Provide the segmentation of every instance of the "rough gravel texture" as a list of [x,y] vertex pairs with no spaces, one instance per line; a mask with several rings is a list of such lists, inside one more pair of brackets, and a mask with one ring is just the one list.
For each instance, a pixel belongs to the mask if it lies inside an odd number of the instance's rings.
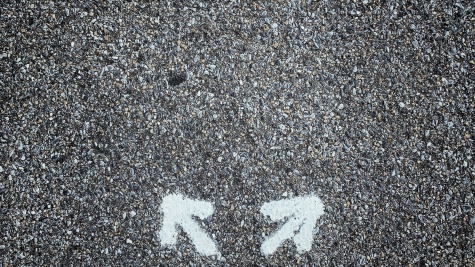
[[[107,1],[1,1],[0,6],[0,266],[15,266],[475,266],[475,91],[475,4],[471,1],[274,1],[270,2],[232,1],[220,3],[216,1]],[[325,204],[325,215],[319,219],[311,252],[299,254],[290,240],[274,254],[265,258],[259,250],[264,237],[282,225],[262,216],[258,210],[264,202],[309,194],[316,193]],[[216,211],[200,225],[216,240],[223,259],[200,256],[182,231],[176,247],[161,247],[157,233],[163,220],[160,205],[164,195],[177,192],[193,198],[214,202]]]

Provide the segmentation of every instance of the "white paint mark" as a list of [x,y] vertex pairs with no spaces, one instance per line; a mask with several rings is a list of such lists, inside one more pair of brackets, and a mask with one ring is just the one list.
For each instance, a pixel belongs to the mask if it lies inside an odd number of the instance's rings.
[[176,244],[178,232],[176,228],[179,224],[182,227],[183,231],[187,233],[189,238],[195,246],[197,251],[207,256],[216,255],[221,256],[214,241],[209,237],[192,217],[195,216],[203,220],[213,214],[214,210],[212,203],[208,202],[189,199],[180,194],[172,194],[164,197],[161,207],[164,215],[163,226],[160,231],[159,234],[162,246],[172,245]]
[[313,241],[313,230],[319,217],[324,214],[324,206],[321,200],[316,195],[309,195],[311,196],[298,197],[276,201],[267,202],[261,207],[260,212],[264,214],[264,216],[269,216],[273,221],[277,220],[281,220],[288,216],[288,219],[281,228],[269,237],[262,243],[261,250],[264,255],[269,255],[275,252],[280,245],[286,240],[291,238],[295,244],[298,252],[310,251]]

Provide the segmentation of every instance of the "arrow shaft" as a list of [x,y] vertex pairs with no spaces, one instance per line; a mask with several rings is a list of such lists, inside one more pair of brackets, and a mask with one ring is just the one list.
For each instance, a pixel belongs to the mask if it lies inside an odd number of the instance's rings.
[[292,216],[280,229],[269,237],[262,243],[261,250],[264,255],[269,255],[276,251],[279,246],[286,240],[292,238],[295,234],[294,232],[299,229],[299,223],[302,221],[293,216]]
[[190,218],[190,219],[181,224],[181,226],[188,235],[191,240],[195,246],[197,251],[205,255],[214,255],[219,253],[215,243],[202,229],[197,223]]

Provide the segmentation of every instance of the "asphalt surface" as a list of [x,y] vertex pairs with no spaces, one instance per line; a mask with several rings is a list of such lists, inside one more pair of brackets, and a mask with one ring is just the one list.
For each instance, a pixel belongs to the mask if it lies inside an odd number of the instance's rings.
[[[474,160],[475,116],[475,3],[471,1],[276,1],[270,2],[232,1],[217,3],[213,1],[112,1],[1,1],[0,6],[0,266],[475,266],[475,164]],[[311,250],[299,253],[291,240],[287,240],[274,254],[264,256],[260,248],[264,238],[284,224],[270,221],[259,210],[263,203],[312,194],[321,198],[326,211],[317,221]],[[176,246],[162,246],[158,233],[163,222],[162,199],[171,193],[213,203],[215,213],[202,220],[194,218],[215,241],[221,257],[200,254],[184,230],[180,228]]]

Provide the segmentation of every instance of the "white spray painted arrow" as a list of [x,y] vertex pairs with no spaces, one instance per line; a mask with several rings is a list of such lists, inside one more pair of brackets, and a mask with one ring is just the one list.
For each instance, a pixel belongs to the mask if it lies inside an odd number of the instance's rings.
[[324,207],[322,202],[317,196],[311,195],[310,196],[300,197],[296,197],[292,199],[287,199],[265,203],[259,211],[266,216],[270,216],[271,220],[281,220],[288,216],[288,219],[280,229],[269,237],[262,243],[261,250],[264,255],[269,255],[275,252],[280,245],[286,240],[292,238],[299,253],[310,250],[313,242],[313,230],[319,217],[324,214]]
[[163,225],[159,233],[162,246],[173,245],[177,242],[177,238],[178,232],[175,226],[180,225],[182,228],[188,235],[198,252],[208,256],[215,255],[220,255],[215,243],[200,227],[196,221],[191,217],[194,215],[203,220],[213,214],[214,210],[212,203],[204,201],[198,201],[187,198],[180,194],[172,194],[164,197],[161,207],[164,215]]

